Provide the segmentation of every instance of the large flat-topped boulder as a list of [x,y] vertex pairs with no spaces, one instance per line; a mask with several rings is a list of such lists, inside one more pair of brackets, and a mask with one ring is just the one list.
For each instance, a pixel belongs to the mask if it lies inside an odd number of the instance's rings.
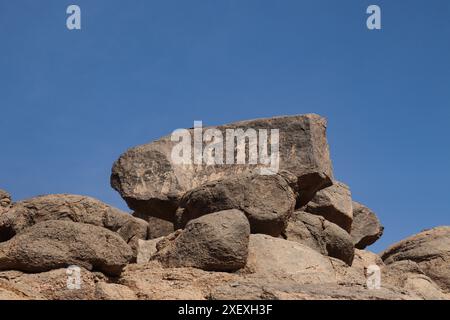
[[[222,126],[184,130],[178,130],[175,134],[169,135],[151,143],[129,149],[112,165],[111,186],[119,192],[132,210],[173,221],[179,200],[184,193],[205,183],[255,170],[267,174],[268,172],[286,170],[294,174],[298,179],[298,188],[299,194],[298,205],[303,206],[313,197],[316,192],[332,184],[332,168],[326,136],[326,119],[314,114],[287,116],[238,122]],[[235,139],[234,135],[240,131],[247,134],[247,139]],[[182,142],[187,141],[191,147],[180,152]],[[244,153],[244,163],[238,161],[240,152]],[[230,147],[235,161],[229,162]],[[182,154],[185,161],[179,162]],[[277,146],[279,157],[276,157]],[[199,144],[201,150],[199,155]]]

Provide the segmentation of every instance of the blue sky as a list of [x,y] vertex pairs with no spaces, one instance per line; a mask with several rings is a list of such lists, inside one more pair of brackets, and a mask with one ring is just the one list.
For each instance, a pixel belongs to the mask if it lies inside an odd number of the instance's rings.
[[[177,128],[192,127],[194,120],[202,120],[206,126],[239,120],[289,114],[317,113],[327,117],[329,124],[328,134],[336,178],[351,186],[354,199],[371,207],[379,216],[386,228],[384,237],[371,249],[378,251],[403,238],[426,228],[450,223],[450,201],[448,184],[450,180],[450,3],[446,0],[421,1],[215,0],[172,1],[54,0],[0,0],[0,188],[10,191],[16,200],[48,193],[70,193],[90,195],[123,209],[125,202],[108,186],[111,164],[126,148],[153,140]],[[382,31],[369,31],[366,27],[366,7],[376,3],[382,8]],[[66,30],[66,7],[71,4],[80,5],[82,12],[82,31]]]

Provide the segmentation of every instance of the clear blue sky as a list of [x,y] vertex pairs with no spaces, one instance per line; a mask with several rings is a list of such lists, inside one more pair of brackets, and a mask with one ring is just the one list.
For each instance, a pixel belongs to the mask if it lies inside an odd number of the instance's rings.
[[[212,125],[238,120],[289,114],[318,113],[329,119],[329,140],[336,178],[351,186],[354,198],[375,210],[386,227],[385,236],[371,249],[378,251],[398,240],[426,228],[450,223],[450,0],[416,1],[220,0],[159,1],[63,0],[0,0],[0,187],[10,191],[16,200],[48,193],[70,193],[90,195],[124,209],[124,203],[109,185],[110,168],[114,160],[129,147],[150,141],[177,128],[192,127],[194,119]],[[68,31],[65,25],[67,6],[74,3],[82,8],[82,31]],[[369,31],[366,27],[366,9],[369,4],[379,4],[382,9],[382,31]]]

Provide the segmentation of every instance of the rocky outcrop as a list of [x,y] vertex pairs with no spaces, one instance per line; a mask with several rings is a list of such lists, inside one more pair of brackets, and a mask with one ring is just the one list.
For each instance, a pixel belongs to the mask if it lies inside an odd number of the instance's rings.
[[286,229],[287,222],[295,207],[295,195],[288,183],[284,178],[279,175],[244,174],[238,177],[220,180],[206,184],[189,192],[181,199],[179,212],[178,210],[175,227],[182,228],[189,221],[203,215],[224,210],[233,209],[238,209],[245,213],[250,223],[251,233],[260,233],[278,236]]
[[247,261],[250,226],[246,217],[241,211],[235,210],[227,210],[203,216],[199,218],[192,220],[187,224],[185,229],[169,236],[157,245],[158,251],[155,258],[168,267],[196,267],[204,270],[217,271],[234,271],[244,267]]
[[39,223],[25,230],[7,242],[0,244],[0,270],[17,270],[36,273],[75,265],[83,267],[89,270],[97,270],[110,275],[119,275],[122,270],[132,259],[132,250],[119,235],[101,227],[69,221],[62,221],[52,220]]
[[350,189],[344,184],[340,182],[334,181],[333,185],[318,192],[310,202],[309,202],[304,210],[310,213],[322,216],[327,220],[336,224],[345,230],[350,233],[353,219],[352,201]]
[[301,211],[295,211],[291,218],[285,233],[287,240],[294,241],[305,245],[324,255],[337,258],[350,265],[352,264],[354,255],[354,249],[353,242],[349,234],[344,230],[335,224],[325,220],[323,217],[314,215]]
[[383,234],[384,229],[375,213],[368,208],[361,204],[357,202],[353,201],[353,221],[351,231],[351,235],[356,248],[363,249],[372,244],[376,242]]
[[[169,136],[129,150],[116,161],[112,170],[111,183],[135,212],[131,215],[90,197],[63,194],[42,196],[14,203],[8,193],[0,190],[0,299],[85,299],[114,300],[155,299],[347,299],[405,300],[416,299],[450,299],[450,226],[425,231],[397,243],[379,255],[364,249],[382,236],[383,228],[374,212],[362,205],[352,201],[350,190],[345,184],[334,181],[325,132],[327,122],[316,114],[245,121],[213,128],[178,130],[173,141]],[[227,156],[246,163],[223,164],[176,162],[172,156],[202,156],[220,158],[222,150],[226,154],[228,135],[232,153]],[[270,156],[269,161],[249,161],[255,156],[264,155],[266,150]],[[193,132],[196,148],[179,149],[180,138],[191,148]],[[277,159],[276,140],[277,132],[270,129],[279,129],[279,161],[271,162]],[[246,138],[232,136],[240,129]],[[267,149],[260,142],[271,140]],[[198,154],[199,145],[206,153]],[[219,136],[225,138],[223,147]]]
[[424,231],[399,242],[393,245],[381,254],[384,263],[388,265],[398,261],[413,261],[420,267],[424,274],[437,283],[445,291],[450,292],[450,226],[443,226]]
[[[172,160],[172,151],[180,140],[179,135],[175,141],[171,141],[171,136],[167,136],[154,142],[129,149],[114,164],[112,169],[111,182],[112,187],[119,192],[130,208],[136,211],[171,221],[178,206],[178,202],[184,193],[208,182],[227,177],[235,176],[256,169],[267,168],[267,165],[260,161],[255,164],[235,164],[186,164],[178,164]],[[271,139],[271,129],[279,129],[279,154],[278,169],[291,171],[298,179],[297,187],[300,191],[299,205],[304,205],[312,198],[317,191],[331,185],[332,169],[326,135],[326,120],[318,115],[311,115],[292,116],[244,121],[212,128],[203,128],[203,132],[209,129],[215,129],[225,138],[228,130],[234,129],[253,130],[256,137],[258,131],[265,140]],[[194,129],[190,129],[186,138],[191,143]],[[259,130],[267,130],[267,136],[263,136]],[[235,144],[231,144],[235,152],[238,148]]]
[[64,194],[59,194],[55,195],[47,195],[29,199],[17,203],[5,213],[0,216],[0,241],[5,241],[10,239],[15,235],[39,222],[54,220],[72,221],[102,227],[118,233],[121,237],[135,249],[137,245],[137,239],[147,239],[147,229],[148,225],[145,221],[135,218],[130,215],[93,198],[84,196]]
[[5,191],[0,189],[0,213],[1,215],[3,211],[4,212],[10,207],[11,203],[11,196]]
[[410,260],[405,260],[403,261],[393,262],[382,269],[382,279],[384,284],[403,289],[413,295],[417,296],[418,299],[433,300],[443,300],[450,299],[450,295],[444,293],[434,281],[428,277],[417,263]]

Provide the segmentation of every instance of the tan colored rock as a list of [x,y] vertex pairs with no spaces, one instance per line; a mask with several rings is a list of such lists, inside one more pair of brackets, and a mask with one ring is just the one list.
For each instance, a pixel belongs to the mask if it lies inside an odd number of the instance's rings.
[[67,285],[68,279],[67,268],[62,268],[45,272],[33,274],[16,271],[6,271],[0,272],[0,288],[4,285],[8,286],[19,296],[23,299],[32,300],[90,300],[97,299],[95,292],[96,287],[95,283],[101,279],[95,274],[83,268],[80,269],[80,285],[79,289],[69,288]]
[[340,182],[334,181],[332,186],[319,191],[307,205],[304,211],[321,216],[327,220],[338,225],[349,233],[350,233],[353,219],[353,214],[351,193],[348,186]]
[[[178,201],[184,193],[208,182],[237,175],[268,166],[260,163],[256,165],[243,164],[213,165],[177,164],[172,161],[172,151],[179,141],[171,141],[171,136],[166,136],[154,142],[129,149],[115,163],[112,169],[111,182],[112,187],[119,192],[130,208],[135,211],[172,221],[178,205]],[[308,115],[290,116],[244,121],[216,127],[222,134],[225,140],[227,129],[242,129],[267,130],[270,137],[270,129],[279,129],[279,170],[286,170],[292,172],[298,179],[298,188],[300,192],[299,204],[304,205],[312,198],[317,191],[331,185],[332,169],[326,137],[326,120],[318,115],[310,114]]]
[[439,285],[445,292],[450,292],[450,226],[443,226],[423,231],[399,242],[393,245],[383,252],[381,256],[384,262],[388,265],[398,261],[402,261],[409,260],[417,263],[423,273]]
[[231,273],[215,272],[209,272],[194,268],[163,268],[159,262],[155,261],[149,263],[144,265],[128,265],[122,274],[119,283],[126,286],[131,289],[137,294],[139,299],[148,300],[205,300],[212,288],[226,282],[232,281],[238,276]]
[[137,239],[147,239],[147,230],[148,224],[141,219],[135,218],[128,214],[91,197],[65,194],[56,194],[36,197],[16,203],[9,211],[0,216],[0,241],[5,241],[10,239],[15,235],[37,223],[52,220],[58,220],[78,222],[106,228],[117,233],[136,251]]
[[363,249],[372,244],[376,242],[383,234],[384,229],[375,213],[368,208],[354,201],[353,202],[353,219],[351,231],[351,235],[356,248]]
[[91,270],[98,270],[110,275],[119,275],[125,265],[132,261],[132,250],[119,235],[107,229],[87,224],[77,223],[71,221],[51,220],[39,223],[26,229],[8,241],[0,244],[0,270],[18,270],[28,272],[41,272],[76,265]]
[[385,285],[389,285],[404,289],[412,295],[416,295],[417,299],[434,300],[443,300],[450,299],[450,295],[443,292],[436,283],[435,283],[426,275],[418,264],[412,261],[406,260],[402,261],[394,262],[382,268],[382,280]]
[[134,291],[127,287],[123,285],[113,283],[99,282],[96,286],[96,299],[105,300],[138,300],[137,296]]
[[186,193],[182,198],[180,202],[180,209],[177,214],[176,228],[183,228],[187,222],[203,215],[224,210],[235,209],[242,211],[246,216],[250,223],[251,233],[262,233],[271,235],[275,237],[279,236],[286,228],[289,218],[294,210],[296,201],[295,194],[283,176],[276,175],[244,174],[238,177],[222,179],[203,185]]
[[361,271],[362,272],[370,266],[375,265],[383,269],[384,265],[384,264],[380,256],[375,253],[372,252],[367,250],[363,250],[355,249],[355,256],[353,262],[352,267],[357,269]]
[[10,207],[11,203],[11,196],[5,191],[0,189],[0,214],[1,214],[7,210]]
[[138,250],[136,263],[139,264],[144,264],[148,263],[151,259],[151,257],[157,253],[157,244],[165,238],[164,237],[162,237],[158,238],[149,240],[139,240],[138,245]]
[[178,233],[172,239],[159,242],[157,246],[158,250],[155,258],[167,267],[194,267],[210,271],[234,271],[244,267],[247,261],[250,226],[246,217],[241,211],[235,210],[227,210],[206,215],[190,221],[184,230]]
[[350,265],[352,264],[354,255],[354,248],[352,239],[348,233],[337,225],[326,220],[323,217],[311,214],[301,211],[296,211],[290,218],[285,234],[287,240],[294,241],[306,245],[322,254],[339,259]]
[[307,246],[298,243],[261,234],[255,234],[250,236],[248,263],[246,267],[247,271],[259,277],[274,281],[281,279],[289,279],[296,283],[314,283],[318,284],[329,283],[336,283],[336,275],[330,260]]

